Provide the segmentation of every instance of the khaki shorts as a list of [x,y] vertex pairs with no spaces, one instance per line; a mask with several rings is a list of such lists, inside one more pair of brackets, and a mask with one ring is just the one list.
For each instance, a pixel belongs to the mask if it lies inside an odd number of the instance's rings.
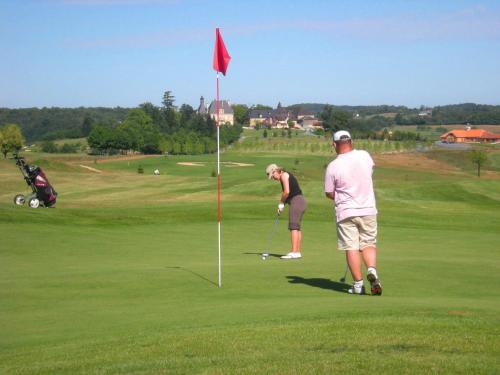
[[371,216],[352,217],[337,223],[337,227],[338,249],[342,251],[351,250],[362,250],[367,247],[375,247],[377,234],[377,217],[375,215]]

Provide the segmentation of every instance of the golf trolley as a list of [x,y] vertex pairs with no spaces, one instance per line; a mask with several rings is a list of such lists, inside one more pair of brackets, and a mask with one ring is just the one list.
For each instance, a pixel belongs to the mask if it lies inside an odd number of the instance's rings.
[[22,194],[19,194],[14,197],[14,203],[17,205],[22,205],[27,202],[29,207],[33,208],[37,208],[41,205],[45,207],[52,207],[56,202],[57,193],[50,184],[44,172],[38,166],[27,164],[24,159],[16,154],[13,158],[16,160],[16,164],[19,168],[27,184],[32,190],[32,194],[26,196]]

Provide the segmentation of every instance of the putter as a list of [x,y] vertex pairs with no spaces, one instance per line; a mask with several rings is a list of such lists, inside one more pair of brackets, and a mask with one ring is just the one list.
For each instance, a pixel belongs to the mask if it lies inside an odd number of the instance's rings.
[[344,276],[339,279],[340,282],[345,283],[348,269],[348,265],[346,265],[346,267],[345,271]]
[[275,232],[275,229],[277,225],[279,218],[280,215],[278,214],[275,219],[274,222],[274,223],[267,241],[266,246],[261,254],[263,258],[269,256],[269,248],[271,241],[272,238]]

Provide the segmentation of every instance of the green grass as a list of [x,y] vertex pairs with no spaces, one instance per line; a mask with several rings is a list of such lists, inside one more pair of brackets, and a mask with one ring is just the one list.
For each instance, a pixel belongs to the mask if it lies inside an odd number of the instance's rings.
[[[469,174],[477,175],[477,166],[471,160],[470,151],[466,150],[465,151],[447,150],[433,150],[427,154],[432,159],[441,161],[454,166]],[[500,145],[482,145],[474,144],[473,147],[485,152],[487,156],[487,161],[481,168],[482,171],[493,171],[500,172]]]
[[[56,209],[31,209],[12,205],[12,196],[27,189],[12,162],[0,161],[0,370],[2,374],[310,374],[416,373],[491,374],[500,372],[500,290],[498,243],[500,239],[500,180],[497,175],[479,179],[469,174],[400,169],[379,165],[375,174],[379,219],[379,271],[385,291],[382,297],[352,296],[345,293],[347,285],[338,281],[345,271],[344,256],[335,249],[336,238],[331,206],[322,192],[323,167],[333,156],[263,152],[223,152],[221,161],[253,164],[246,167],[222,164],[222,210],[223,288],[217,288],[216,178],[211,177],[216,156],[155,157],[137,160],[108,162],[35,154],[30,157],[42,166],[60,194]],[[303,224],[303,260],[284,262],[273,256],[264,262],[260,258],[273,223],[280,184],[266,180],[264,169],[272,161],[296,172],[309,205]],[[269,250],[273,254],[285,253],[290,246],[285,220],[281,220]],[[177,162],[203,162],[203,167],[181,166]],[[98,169],[101,173],[82,168],[81,164]],[[151,175],[155,167],[161,170],[161,176]],[[139,164],[144,167],[144,175],[137,174]]]

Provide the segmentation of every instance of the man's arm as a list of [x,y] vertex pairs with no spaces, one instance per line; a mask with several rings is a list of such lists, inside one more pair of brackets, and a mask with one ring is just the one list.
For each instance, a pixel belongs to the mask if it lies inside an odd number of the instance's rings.
[[330,199],[333,200],[335,199],[335,192],[325,192],[325,196]]

